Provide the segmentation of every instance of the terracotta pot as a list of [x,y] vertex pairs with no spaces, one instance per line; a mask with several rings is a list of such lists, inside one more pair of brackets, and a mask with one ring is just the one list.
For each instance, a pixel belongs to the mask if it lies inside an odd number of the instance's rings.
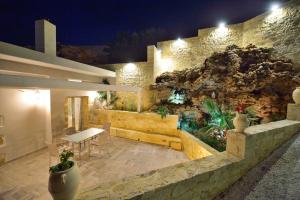
[[51,194],[53,199],[56,200],[73,200],[76,194],[79,185],[80,179],[80,175],[79,170],[75,162],[74,161],[74,165],[69,169],[64,171],[54,173],[50,172],[49,180],[48,185],[48,189]]
[[293,99],[294,100],[296,104],[300,104],[300,87],[298,87],[293,91],[292,95]]
[[236,115],[234,119],[233,118],[233,122],[236,132],[244,132],[244,131],[248,126],[249,128],[250,122],[247,118],[247,115],[245,114],[236,113]]

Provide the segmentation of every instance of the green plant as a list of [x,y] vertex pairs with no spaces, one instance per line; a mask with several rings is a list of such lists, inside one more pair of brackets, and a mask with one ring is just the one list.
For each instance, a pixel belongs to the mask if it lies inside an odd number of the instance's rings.
[[166,118],[166,117],[169,113],[169,111],[167,107],[163,106],[159,106],[156,112],[157,112],[157,115],[158,113],[161,117],[161,119]]
[[102,82],[103,84],[110,85],[110,83],[107,79],[103,79]]
[[199,137],[201,140],[207,144],[220,152],[222,152],[226,150],[226,139],[224,138],[218,138],[213,135],[207,134],[201,134]]
[[63,150],[63,152],[59,155],[60,159],[60,163],[56,165],[50,167],[49,171],[53,173],[57,172],[64,171],[70,168],[74,165],[74,162],[70,161],[69,158],[74,156],[74,153],[71,151],[67,150]]
[[137,109],[134,102],[133,101],[129,101],[127,104],[127,109],[125,110],[130,111],[136,111]]
[[205,128],[200,129],[200,132],[206,132],[208,133],[216,130],[221,131],[232,129],[234,128],[233,123],[232,121],[234,116],[230,110],[222,110],[216,102],[212,99],[208,98],[203,101],[201,107],[203,112],[209,115],[209,117],[207,120],[207,126],[203,127]]
[[200,125],[197,119],[196,114],[195,112],[189,113],[191,112],[185,113],[186,112],[181,112],[179,115],[179,127],[181,130],[181,128],[190,133],[194,133],[199,130]]
[[[110,92],[110,101],[106,103],[108,104],[106,105],[114,105],[117,100],[119,99],[117,95],[113,92]],[[97,94],[98,92],[98,97],[99,101],[107,101],[108,99],[108,97],[107,92],[103,91],[98,91]]]
[[250,106],[246,108],[245,109],[245,114],[247,114],[247,117],[250,122],[250,126],[256,125],[259,124],[260,120],[259,116],[258,118],[257,115],[257,114],[254,108],[252,107],[254,106]]

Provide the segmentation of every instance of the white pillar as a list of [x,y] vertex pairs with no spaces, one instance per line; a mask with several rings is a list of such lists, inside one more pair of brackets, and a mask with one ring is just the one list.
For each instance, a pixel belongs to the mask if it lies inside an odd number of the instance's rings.
[[107,104],[109,105],[111,98],[111,94],[109,90],[107,90]]
[[141,112],[141,108],[142,104],[141,106],[142,102],[142,89],[139,89],[137,93],[137,112]]

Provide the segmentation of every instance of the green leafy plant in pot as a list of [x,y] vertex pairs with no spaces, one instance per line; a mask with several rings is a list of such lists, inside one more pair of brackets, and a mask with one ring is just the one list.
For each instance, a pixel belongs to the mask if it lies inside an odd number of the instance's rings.
[[50,167],[49,171],[50,173],[48,185],[48,189],[52,196],[54,200],[70,200],[74,199],[75,196],[79,185],[80,179],[80,175],[79,170],[75,162],[70,160],[69,159],[74,156],[73,152],[67,150],[63,150],[63,151],[60,155],[60,163],[51,167]]

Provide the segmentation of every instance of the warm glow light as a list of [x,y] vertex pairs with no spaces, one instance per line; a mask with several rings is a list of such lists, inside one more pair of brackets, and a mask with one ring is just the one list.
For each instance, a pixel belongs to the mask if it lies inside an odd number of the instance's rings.
[[223,22],[219,22],[218,27],[222,29],[224,29],[226,27],[226,23],[222,21]]
[[92,102],[94,101],[97,96],[98,98],[98,93],[95,91],[88,91],[89,100]]
[[68,81],[75,82],[82,82],[82,80],[76,79],[68,79]]
[[25,104],[31,106],[38,106],[47,105],[47,104],[50,100],[49,101],[50,95],[48,94],[50,94],[49,90],[29,90],[25,89],[27,90],[18,90],[23,93],[22,95],[22,99],[24,103]]
[[183,40],[180,38],[179,38],[172,43],[173,50],[177,50],[183,48],[185,48],[187,45],[187,43]]
[[266,17],[265,21],[268,23],[273,23],[278,22],[279,24],[279,21],[284,19],[285,14],[286,16],[286,11],[285,13],[284,9],[281,9],[281,5],[278,3],[273,3],[270,7],[270,11],[271,11],[269,15]]
[[280,8],[280,4],[278,3],[273,3],[272,5],[271,3],[270,10],[271,11],[275,11],[279,9]]
[[216,28],[216,29],[213,34],[214,34],[215,37],[220,39],[222,38],[226,38],[227,34],[228,36],[229,30],[227,26],[226,22],[222,21],[218,23],[218,28]]
[[161,73],[165,72],[173,70],[172,69],[173,63],[171,59],[161,59],[159,65],[160,65]]
[[129,63],[125,65],[123,69],[124,69],[124,72],[128,74],[133,73],[137,71],[137,66],[136,65],[132,63]]

